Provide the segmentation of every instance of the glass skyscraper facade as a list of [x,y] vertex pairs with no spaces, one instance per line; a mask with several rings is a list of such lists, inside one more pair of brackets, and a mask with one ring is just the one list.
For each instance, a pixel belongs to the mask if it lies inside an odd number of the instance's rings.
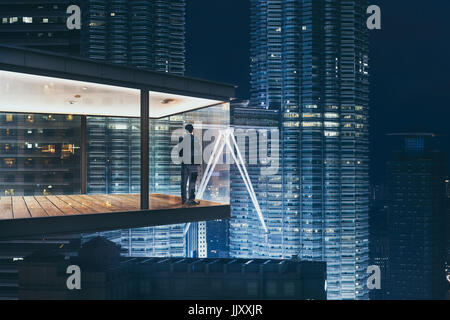
[[183,75],[185,68],[185,0],[84,0],[81,5],[83,26],[81,34],[81,54],[87,58],[105,61],[116,64],[126,64],[151,70]]
[[[252,235],[251,246],[246,242],[242,242],[242,250],[236,248],[234,254],[241,256],[260,257],[265,255],[286,258],[297,256],[304,260],[327,261],[328,299],[368,299],[368,291],[366,285],[368,261],[369,166],[368,105],[368,31],[366,25],[367,0],[251,0],[251,105],[266,109],[277,109],[280,114],[280,171],[267,184],[267,193],[261,192],[257,197],[271,200],[269,208],[263,211],[270,232],[264,241],[258,240],[263,238],[263,228],[248,215],[248,233]],[[233,237],[229,243],[237,243]]]

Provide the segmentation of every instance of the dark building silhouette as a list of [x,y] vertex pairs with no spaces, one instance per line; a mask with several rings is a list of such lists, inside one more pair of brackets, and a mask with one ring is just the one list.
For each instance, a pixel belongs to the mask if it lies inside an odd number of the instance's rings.
[[206,240],[207,246],[206,246],[208,258],[229,258],[229,220],[217,220],[215,221],[206,221]]
[[57,236],[38,239],[22,239],[6,241],[0,241],[0,300],[16,300],[19,296],[19,277],[18,266],[23,259],[36,251],[39,252],[53,251],[64,258],[68,259],[72,256],[76,255],[80,247],[80,235],[66,235],[58,237]]
[[[128,269],[123,266],[120,262],[120,248],[113,243],[101,237],[97,237],[86,243],[82,247],[79,252],[78,257],[68,260],[53,250],[40,250],[26,257],[19,265],[19,299],[56,299],[60,300],[67,299],[112,299],[115,297],[125,297],[131,290],[131,276],[127,273]],[[70,291],[67,287],[66,281],[69,276],[66,269],[70,265],[76,265],[81,268],[83,281],[81,285],[81,290],[76,290]]]
[[[132,258],[121,258],[119,246],[103,238],[97,237],[84,244],[77,258],[66,260],[61,256],[48,251],[30,255],[21,262],[19,267],[20,297],[24,299],[227,299],[326,299],[325,285],[326,275],[325,262],[306,262],[290,260],[279,260],[263,259],[259,260],[239,259]],[[68,265],[78,265],[81,270],[81,290],[68,290],[65,282],[69,276],[66,272]]]
[[445,279],[444,272],[444,262],[446,246],[445,241],[445,215],[444,198],[445,158],[443,153],[434,149],[433,142],[437,138],[435,134],[412,133],[391,135],[392,139],[396,139],[396,148],[393,154],[392,160],[387,163],[388,203],[389,258],[390,270],[389,288],[392,299],[443,299]]
[[389,281],[389,248],[388,225],[388,213],[387,200],[388,196],[387,189],[384,185],[375,185],[371,188],[370,211],[370,218],[369,222],[370,228],[369,249],[370,265],[375,265],[380,267],[381,273],[381,289],[375,289],[370,291],[369,294],[371,300],[383,300],[388,299],[389,295],[387,284]]
[[448,176],[445,180],[446,192],[446,213],[447,211],[446,218],[446,245],[447,245],[445,258],[446,256],[446,265],[445,269],[446,273],[446,299],[450,301],[450,180]]
[[67,19],[70,15],[65,12],[70,5],[79,5],[81,0],[48,0],[44,1],[28,0],[23,1],[9,0],[4,0],[0,2],[0,44],[25,47],[72,55],[78,55],[80,48],[80,30],[69,30],[66,25]]

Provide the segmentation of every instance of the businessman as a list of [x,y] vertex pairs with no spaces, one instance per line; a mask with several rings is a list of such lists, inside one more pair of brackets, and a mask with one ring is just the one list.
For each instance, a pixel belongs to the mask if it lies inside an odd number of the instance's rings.
[[179,141],[182,147],[178,154],[182,160],[181,167],[181,194],[182,204],[198,205],[199,201],[195,201],[195,188],[199,170],[199,167],[201,163],[201,146],[198,139],[194,135],[194,128],[192,124],[188,124],[185,126],[186,134],[182,137],[180,137]]

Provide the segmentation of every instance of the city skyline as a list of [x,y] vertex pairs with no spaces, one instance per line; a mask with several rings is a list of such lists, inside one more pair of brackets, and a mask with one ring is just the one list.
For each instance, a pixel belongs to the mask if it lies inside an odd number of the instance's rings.
[[[449,176],[450,114],[449,65],[450,45],[447,40],[450,28],[443,23],[448,2],[439,10],[412,0],[408,6],[383,0],[377,3],[381,8],[381,30],[370,30],[366,27],[368,0],[213,0],[203,3],[190,0],[76,1],[82,9],[82,30],[64,31],[65,0],[44,3],[13,5],[0,18],[0,45],[4,43],[69,55],[65,56],[2,46],[0,133],[2,193],[0,199],[0,225],[26,225],[30,218],[58,215],[72,215],[80,222],[84,213],[142,212],[179,199],[180,169],[173,156],[187,123],[192,123],[204,149],[229,143],[223,129],[250,143],[241,150],[248,167],[229,165],[230,154],[219,146],[218,153],[227,160],[207,175],[207,159],[198,169],[212,181],[197,191],[200,206],[171,208],[187,214],[209,212],[205,205],[224,209],[225,220],[176,220],[178,224],[139,224],[139,219],[110,228],[91,228],[81,241],[80,246],[99,235],[121,245],[121,255],[130,257],[219,258],[239,259],[254,268],[253,259],[279,259],[280,267],[287,261],[327,263],[326,295],[328,299],[443,299],[444,269],[450,264],[449,234],[445,240],[443,226],[450,226]],[[12,235],[19,230],[38,237],[21,242],[0,241],[3,252],[0,280],[7,284],[0,295],[17,293],[13,269],[36,247],[51,247],[40,236],[49,230],[44,220],[34,219],[35,228],[10,228],[3,233]],[[382,290],[372,290],[368,281],[373,264],[381,268]],[[288,296],[292,286],[280,282],[279,287],[258,285],[259,289]],[[67,260],[80,237],[66,234],[69,239],[55,238],[54,242],[70,243],[71,250],[64,253]],[[276,171],[264,175],[264,166],[270,167],[276,153]],[[212,95],[217,85],[228,94]],[[14,53],[25,56],[22,60],[8,60]],[[250,159],[256,153],[262,163],[252,163]],[[65,114],[57,108],[64,105],[71,114]],[[395,143],[399,136],[406,137],[401,145]],[[59,229],[56,218],[47,220]],[[48,173],[36,174],[42,165]],[[28,68],[39,60],[47,63]],[[242,176],[249,174],[250,185]],[[174,260],[174,265],[186,260]]]
[[[375,183],[380,182],[384,175],[384,164],[389,157],[383,150],[391,143],[386,133],[415,131],[430,132],[446,136],[439,148],[446,149],[450,143],[450,127],[447,122],[450,117],[450,99],[450,91],[444,88],[449,86],[447,75],[450,71],[450,65],[445,62],[450,54],[450,43],[442,40],[447,38],[450,31],[450,27],[444,23],[447,13],[450,9],[450,3],[442,0],[435,6],[424,6],[422,1],[416,0],[408,1],[407,5],[399,1],[379,0],[368,3],[380,5],[382,15],[381,30],[369,30],[370,56],[370,136],[371,180]],[[221,1],[211,0],[205,5],[191,0],[187,2],[186,14],[189,21],[186,37],[187,50],[186,54],[187,64],[186,75],[205,77],[238,85],[237,96],[242,99],[248,99],[250,95],[250,18],[250,2],[238,0]],[[221,49],[225,43],[232,49],[229,54]],[[233,24],[224,24],[228,16],[233,16]],[[195,19],[197,15],[205,16],[205,19]],[[200,52],[209,52],[204,57]],[[222,37],[215,37],[218,32]],[[446,164],[450,166],[450,158]]]

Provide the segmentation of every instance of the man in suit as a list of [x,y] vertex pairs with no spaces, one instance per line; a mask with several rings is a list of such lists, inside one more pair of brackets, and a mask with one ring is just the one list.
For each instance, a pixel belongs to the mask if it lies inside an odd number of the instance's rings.
[[[181,192],[182,204],[187,203],[193,205],[198,205],[199,201],[195,201],[195,188],[199,170],[199,166],[201,163],[201,146],[198,140],[194,135],[194,128],[192,124],[188,124],[185,126],[186,134],[179,139],[182,146],[181,150],[179,151],[179,155],[182,160],[181,167]],[[188,196],[187,193],[187,188],[188,190]]]

